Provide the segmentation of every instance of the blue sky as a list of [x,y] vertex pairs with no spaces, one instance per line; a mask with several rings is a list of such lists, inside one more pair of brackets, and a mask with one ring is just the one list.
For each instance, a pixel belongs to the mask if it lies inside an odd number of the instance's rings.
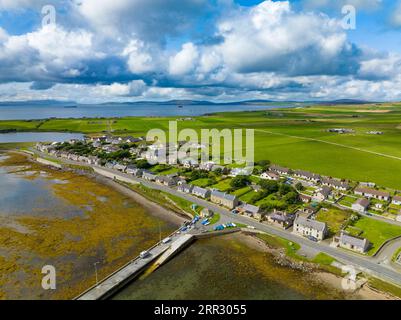
[[[0,101],[49,99],[68,100],[89,103],[109,101],[126,101],[188,99],[219,101],[258,99],[287,100],[328,100],[350,98],[382,101],[401,100],[401,1],[379,0],[305,0],[283,1],[230,0],[64,0],[0,0]],[[351,30],[343,29],[343,5],[352,5],[356,13],[356,28]],[[42,7],[51,4],[55,10],[55,23],[43,24]]]

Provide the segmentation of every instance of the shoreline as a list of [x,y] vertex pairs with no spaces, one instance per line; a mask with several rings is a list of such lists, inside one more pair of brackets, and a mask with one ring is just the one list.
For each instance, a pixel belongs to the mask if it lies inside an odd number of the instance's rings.
[[[110,263],[102,265],[98,271],[101,278],[105,277],[135,257],[139,254],[138,248],[143,246],[143,251],[157,242],[156,235],[157,224],[168,226],[168,231],[163,230],[163,235],[166,236],[179,227],[184,219],[173,212],[168,210],[129,190],[111,180],[93,175],[73,169],[56,169],[39,163],[30,155],[21,151],[8,149],[0,151],[0,155],[8,155],[12,157],[19,157],[25,161],[30,166],[34,166],[39,170],[51,171],[56,174],[76,176],[79,179],[87,179],[93,185],[97,184],[101,188],[107,193],[118,195],[124,201],[131,201],[137,204],[133,207],[137,207],[141,211],[139,219],[147,226],[148,219],[154,220],[155,238],[153,242],[150,238],[143,237],[143,242],[139,243],[135,240],[127,244],[121,239],[121,246],[115,247],[113,251],[109,251],[105,253],[110,247],[98,249],[101,247],[77,247],[77,250],[87,250],[83,256],[78,259],[75,263],[86,267],[77,269],[78,278],[65,272],[65,283],[69,283],[69,287],[46,297],[49,299],[68,299],[72,298],[85,289],[87,284],[91,285],[92,278],[87,275],[93,272],[92,268],[86,266],[86,262],[95,259],[99,261],[109,261],[106,259],[112,259]],[[138,233],[138,240],[142,235],[147,235],[149,231],[136,231],[136,228],[130,229],[121,227],[120,229],[109,229],[118,231],[113,235],[108,233],[107,226],[103,224],[99,228],[105,228],[106,233],[101,238],[107,239],[111,237],[120,241],[118,230],[122,230],[124,235]],[[115,212],[112,216],[119,217],[116,223],[107,223],[107,225],[118,226],[125,221],[125,215],[118,205]],[[55,259],[53,263],[58,263],[64,259],[63,255],[50,255],[45,255],[46,259]],[[99,239],[91,228],[86,231],[91,232],[89,237],[95,241]],[[127,220],[126,224],[129,225],[135,217],[131,215]],[[104,219],[100,218],[96,220],[100,223],[104,223]],[[149,217],[144,220],[141,218],[144,214]],[[15,297],[21,298],[24,296],[19,296],[17,290]],[[14,230],[13,226],[7,226],[3,226]],[[56,227],[59,220],[54,219]],[[66,230],[72,230],[68,224]],[[29,297],[32,298],[36,293],[36,291]],[[22,269],[23,264],[17,266]],[[108,206],[115,209],[114,205]],[[20,230],[13,231],[21,233]],[[57,229],[56,234],[60,231]],[[68,255],[67,251],[63,252]],[[79,278],[79,282],[75,281]],[[14,297],[11,293],[7,293]],[[13,289],[8,289],[12,292]],[[91,254],[86,255],[87,252]],[[93,251],[95,254],[91,255]]]
[[[323,283],[330,286],[334,289],[341,291],[341,282],[343,278],[336,275],[320,269],[318,265],[311,262],[303,262],[297,261],[286,255],[283,255],[282,249],[273,248],[263,241],[252,234],[242,232],[239,235],[230,235],[251,247],[260,251],[270,253],[278,264],[280,259],[285,260],[287,268],[297,269],[309,273]],[[101,183],[130,198],[141,206],[153,216],[178,226],[188,219],[150,200],[133,190],[112,180],[93,173],[80,172],[76,172],[72,169],[62,169],[60,170],[72,171],[77,174],[84,175],[92,179],[97,183]],[[350,296],[352,300],[393,300],[398,298],[387,293],[376,290],[365,284],[359,289],[352,293],[344,293]],[[36,161],[30,154],[16,150],[9,150],[9,151],[24,155],[28,160],[36,163]]]
[[[318,265],[312,262],[306,262],[306,263],[297,261],[286,255],[285,254],[285,259],[289,261],[293,265],[299,265],[295,268],[305,272],[305,268],[316,279],[322,283],[326,284],[336,290],[338,290],[349,296],[349,300],[399,300],[401,299],[389,293],[377,290],[373,288],[367,283],[363,285],[358,289],[352,292],[346,292],[343,290],[341,285],[343,278],[332,273],[320,269]],[[262,252],[266,252],[272,254],[274,258],[282,258],[282,250],[270,247],[269,245],[262,240],[258,238],[254,235],[242,233],[238,235],[232,235],[232,237],[238,237],[239,240],[242,241],[252,248],[253,248]],[[288,268],[292,268],[292,266],[288,266]]]
[[[264,105],[263,107],[252,109],[236,110],[232,111],[232,110],[209,112],[193,115],[180,115],[182,114],[148,116],[144,115],[112,116],[101,116],[89,117],[85,116],[73,117],[64,117],[60,118],[54,117],[41,118],[25,119],[10,119],[0,120],[0,122],[29,122],[34,121],[43,122],[55,120],[99,120],[114,119],[116,120],[130,118],[137,119],[141,118],[150,119],[164,118],[185,117],[208,117],[226,113],[253,112],[276,110],[298,108],[299,106],[293,104],[297,103],[290,102],[291,105],[285,105],[281,106],[273,105],[275,106]],[[31,130],[27,130],[16,128],[11,128],[17,130],[15,132],[71,132],[75,133],[79,131],[69,131],[63,130],[59,131],[55,130]],[[186,107],[195,106],[197,105],[189,105]],[[222,105],[216,105],[217,108]],[[250,105],[244,105],[247,106],[252,106]]]
[[178,226],[182,225],[182,223],[188,220],[188,216],[186,220],[186,218],[150,200],[136,192],[116,182],[101,176],[95,175],[94,179],[100,183],[102,183],[131,198],[131,199],[139,204],[149,212],[152,216],[166,220]]
[[[138,193],[133,190],[118,183],[112,180],[102,176],[95,173],[77,172],[73,169],[58,169],[61,170],[73,171],[77,174],[82,174],[86,176],[91,179],[93,179],[97,182],[107,186],[128,197],[139,204],[148,212],[153,216],[169,222],[177,226],[178,227],[188,220],[188,216],[186,220],[184,214],[179,216],[179,214],[160,205],[150,200]],[[31,162],[39,163],[29,154],[16,150],[9,150],[21,154],[22,154],[28,158]]]
[[[277,264],[284,263],[287,268],[294,269],[298,269],[304,272],[309,272],[316,277],[323,283],[328,285],[337,290],[343,291],[341,287],[342,277],[321,269],[318,264],[311,262],[304,262],[295,260],[287,255],[280,249],[271,247],[261,239],[256,238],[255,234],[242,232],[231,237],[236,237],[242,242],[255,249],[272,254]],[[174,223],[178,226],[188,219],[184,213],[181,215],[158,204],[152,201],[128,187],[95,173],[82,173],[87,176],[96,180],[97,182],[102,183],[129,197],[145,208],[152,215],[158,218]],[[352,296],[351,300],[399,300],[401,299],[389,293],[377,290],[371,287],[366,283],[358,289],[353,292],[342,292],[347,295]],[[35,161],[32,156],[24,153],[33,161]]]

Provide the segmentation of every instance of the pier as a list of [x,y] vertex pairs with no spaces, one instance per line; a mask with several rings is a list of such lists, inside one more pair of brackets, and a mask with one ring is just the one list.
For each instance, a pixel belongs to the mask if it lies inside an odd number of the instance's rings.
[[75,300],[104,300],[110,297],[122,288],[128,283],[139,276],[146,271],[147,273],[151,273],[178,253],[195,240],[199,238],[211,237],[240,231],[239,227],[234,229],[212,232],[200,233],[195,229],[188,232],[178,233],[178,230],[169,236],[170,240],[165,244],[162,240],[146,251],[149,253],[146,257],[137,257],[104,279],[75,298]]

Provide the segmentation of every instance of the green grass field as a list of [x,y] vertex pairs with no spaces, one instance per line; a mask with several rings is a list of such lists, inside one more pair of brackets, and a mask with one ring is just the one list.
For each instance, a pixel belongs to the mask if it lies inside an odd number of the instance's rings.
[[330,235],[334,235],[339,232],[346,221],[347,221],[351,214],[350,212],[341,210],[334,207],[331,207],[326,210],[322,209],[317,213],[316,220],[327,223],[329,229]]
[[[248,128],[255,130],[255,160],[268,159],[275,163],[295,169],[309,170],[320,174],[360,181],[373,181],[380,185],[401,190],[401,181],[399,173],[401,169],[401,104],[384,104],[384,105],[322,106],[263,111],[223,113],[200,117],[194,117],[194,121],[184,121],[178,122],[179,129],[192,128],[200,132],[201,129]],[[0,121],[0,130],[13,129],[28,131],[71,131],[87,133],[98,133],[108,130],[108,119],[52,119],[47,121]],[[149,129],[158,128],[168,131],[168,121],[176,118],[156,118],[132,117],[113,120],[112,129],[115,134],[145,135]],[[340,134],[327,132],[331,128],[347,128],[356,131],[351,134]],[[373,130],[382,131],[384,135],[372,135],[366,133]]]
[[191,182],[192,185],[204,188],[210,186],[211,184],[211,180],[207,178],[201,178],[203,179],[198,179]]
[[231,178],[227,178],[227,179],[222,180],[218,182],[218,183],[211,186],[211,187],[219,190],[223,192],[224,192],[230,189],[231,188],[230,183],[232,179]]
[[343,205],[344,206],[349,207],[351,208],[353,204],[357,201],[358,198],[354,196],[351,196],[347,195],[343,197],[339,202],[339,204]]

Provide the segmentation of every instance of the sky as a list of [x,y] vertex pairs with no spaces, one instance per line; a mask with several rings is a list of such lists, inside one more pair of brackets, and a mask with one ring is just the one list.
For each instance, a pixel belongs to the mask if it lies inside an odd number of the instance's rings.
[[222,0],[0,0],[0,101],[49,100],[65,100],[83,103],[98,103],[112,101],[160,101],[182,99],[221,102],[258,99],[288,101],[355,99],[374,101],[401,101],[401,0],[296,0],[292,1]]

